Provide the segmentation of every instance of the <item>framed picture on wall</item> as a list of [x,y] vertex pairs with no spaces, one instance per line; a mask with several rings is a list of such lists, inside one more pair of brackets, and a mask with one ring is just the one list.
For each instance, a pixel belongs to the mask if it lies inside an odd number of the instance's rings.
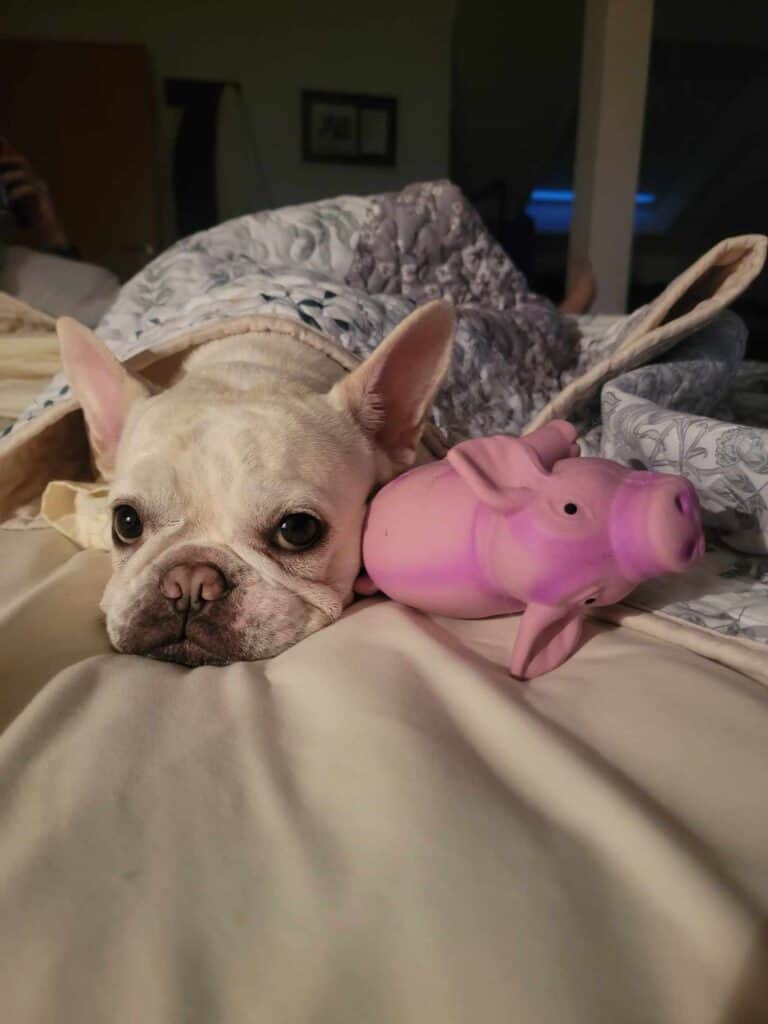
[[389,97],[305,90],[302,93],[302,152],[304,161],[394,166],[396,160],[397,99]]

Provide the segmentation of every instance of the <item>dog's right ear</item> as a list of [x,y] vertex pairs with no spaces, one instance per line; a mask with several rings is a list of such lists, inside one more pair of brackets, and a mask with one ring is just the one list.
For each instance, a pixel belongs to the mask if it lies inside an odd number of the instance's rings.
[[149,387],[125,369],[101,340],[88,328],[71,318],[63,317],[57,320],[56,326],[64,371],[75,395],[82,407],[90,440],[98,470],[108,480],[113,474],[117,449],[130,408],[137,401],[150,396]]
[[380,475],[388,477],[412,464],[430,406],[449,367],[454,334],[455,319],[452,305],[444,300],[435,300],[416,309],[390,333],[364,362],[335,385],[329,395],[332,403],[352,416],[386,458],[388,465]]

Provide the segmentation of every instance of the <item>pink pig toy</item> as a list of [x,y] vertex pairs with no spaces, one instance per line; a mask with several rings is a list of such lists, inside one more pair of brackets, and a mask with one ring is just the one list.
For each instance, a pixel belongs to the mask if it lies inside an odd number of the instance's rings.
[[705,551],[699,504],[694,487],[682,477],[628,469],[605,459],[577,458],[576,430],[565,421],[554,421],[522,438],[498,436],[464,442],[452,449],[444,460],[412,469],[387,485],[373,500],[363,536],[363,561],[367,576],[358,581],[358,592],[371,594],[379,590],[391,598],[424,611],[459,618],[479,618],[523,611],[509,667],[512,675],[526,680],[556,668],[574,652],[579,640],[586,606],[615,604],[646,578],[685,570]]

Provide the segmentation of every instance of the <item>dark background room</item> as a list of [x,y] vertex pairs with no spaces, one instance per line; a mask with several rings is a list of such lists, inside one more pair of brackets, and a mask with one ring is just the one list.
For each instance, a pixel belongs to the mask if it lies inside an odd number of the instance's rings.
[[[451,177],[475,203],[487,224],[539,291],[559,302],[567,288],[584,30],[584,4],[577,0],[530,6],[490,0],[395,2],[377,9],[345,1],[321,9],[302,0],[280,3],[138,1],[128,8],[115,2],[88,0],[76,5],[8,0],[5,7],[0,68],[0,131],[49,186],[69,243],[88,261],[107,267],[124,280],[175,239],[240,214],[342,194],[376,194],[415,181]],[[618,313],[645,303],[709,246],[730,235],[759,230],[767,223],[768,20],[759,2],[732,0],[727,20],[715,0],[659,0],[654,7],[647,73],[629,280],[622,300],[603,283],[597,259],[593,311]],[[310,150],[311,118],[338,108],[322,106],[323,94],[370,101],[368,151],[345,152],[343,142],[324,153]],[[764,277],[736,307],[751,327],[751,348],[764,350],[768,296]]]

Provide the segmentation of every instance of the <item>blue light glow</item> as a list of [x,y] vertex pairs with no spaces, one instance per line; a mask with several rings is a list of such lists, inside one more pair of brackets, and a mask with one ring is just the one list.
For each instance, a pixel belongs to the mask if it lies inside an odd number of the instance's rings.
[[[532,190],[530,199],[535,202],[568,204],[573,202],[574,194],[572,189],[559,189],[537,188]],[[656,202],[656,195],[646,192],[637,192],[635,199],[636,205],[650,205]]]

